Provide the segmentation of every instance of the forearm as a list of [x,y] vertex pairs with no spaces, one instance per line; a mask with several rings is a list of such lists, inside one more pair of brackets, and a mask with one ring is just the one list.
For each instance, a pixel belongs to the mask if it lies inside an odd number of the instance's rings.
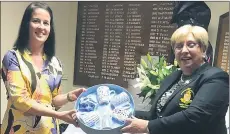
[[81,93],[85,91],[85,89],[83,88],[78,88],[80,89],[76,89],[71,91],[66,94],[59,94],[53,98],[52,103],[56,108],[58,108],[67,103],[67,102],[71,102],[76,101],[78,97]]
[[60,94],[54,97],[52,101],[52,104],[56,107],[60,107],[64,105],[69,102],[67,98],[68,93],[66,94]]
[[37,116],[47,116],[57,118],[59,118],[58,113],[58,112],[41,104],[36,102],[37,101],[33,101],[32,103],[32,107],[27,111],[24,113],[27,114]]

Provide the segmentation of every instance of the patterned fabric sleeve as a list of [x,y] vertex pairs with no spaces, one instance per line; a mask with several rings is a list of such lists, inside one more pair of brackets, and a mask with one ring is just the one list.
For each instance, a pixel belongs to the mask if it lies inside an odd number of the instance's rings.
[[28,91],[26,87],[26,84],[20,71],[19,64],[18,62],[15,54],[14,51],[8,51],[5,55],[2,62],[3,64],[3,76],[5,76],[4,81],[9,98],[9,101],[12,101],[12,107],[23,112],[25,112],[29,110],[32,106],[32,101],[30,97],[30,93]]
[[53,68],[56,68],[53,70],[55,70],[54,74],[56,75],[55,81],[54,86],[55,84],[55,87],[52,93],[52,96],[53,98],[60,94],[61,94],[62,90],[61,86],[62,74],[62,65],[59,59],[58,61],[58,58],[54,57],[53,57],[51,61],[52,63]]

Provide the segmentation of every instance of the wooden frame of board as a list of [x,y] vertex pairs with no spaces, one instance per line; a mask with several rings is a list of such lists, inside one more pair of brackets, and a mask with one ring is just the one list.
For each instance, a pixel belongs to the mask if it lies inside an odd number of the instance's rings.
[[[217,35],[216,47],[215,50],[214,63],[213,65],[217,67],[221,68],[225,71],[228,71],[229,58],[228,57],[230,56],[229,53],[229,41],[228,42],[228,49],[224,50],[223,50],[225,46],[224,43],[226,43],[225,40],[226,32],[228,32],[228,33],[229,35],[229,17],[229,12],[225,12],[227,13],[222,14],[219,19],[219,23]],[[227,59],[223,59],[223,55],[225,57],[227,57]],[[224,64],[225,62],[222,61],[227,61],[225,67]],[[228,35],[228,40],[230,36]],[[227,50],[228,52],[226,52]],[[224,53],[225,52],[227,53]]]

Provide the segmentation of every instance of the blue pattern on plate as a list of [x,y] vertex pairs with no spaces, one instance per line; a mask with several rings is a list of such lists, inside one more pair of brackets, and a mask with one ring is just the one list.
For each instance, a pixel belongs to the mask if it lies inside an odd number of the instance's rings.
[[[110,103],[107,105],[100,105],[98,104],[97,95],[97,88],[101,86],[108,86],[110,89],[115,91],[115,95],[117,95],[123,92],[124,92],[129,96],[130,102],[130,107],[125,111],[129,111],[130,113],[128,116],[130,117],[134,115],[134,103],[132,95],[125,89],[117,85],[111,84],[99,84],[101,85],[96,85],[88,88],[87,91],[82,93],[78,98],[75,104],[75,107],[78,111],[78,118],[79,118],[79,115],[86,114],[91,111],[96,111],[99,113],[100,117],[100,119],[103,120],[105,115],[104,116],[105,113],[112,118],[107,118],[112,120],[109,122],[112,122],[111,127],[109,127],[109,129],[112,133],[111,129],[112,130],[120,131],[120,128],[124,127],[125,123],[126,122],[122,121],[114,120],[113,115],[113,110],[116,108],[121,107],[123,106],[112,107]],[[103,134],[103,131],[108,131],[108,129],[104,129],[100,127],[104,125],[101,125],[100,123],[101,121],[99,123],[95,123],[95,125],[93,126],[88,126],[80,119],[78,119],[78,121],[83,131],[88,132],[100,133]],[[81,99],[85,97],[87,97],[86,101],[84,101],[88,103],[81,103]]]

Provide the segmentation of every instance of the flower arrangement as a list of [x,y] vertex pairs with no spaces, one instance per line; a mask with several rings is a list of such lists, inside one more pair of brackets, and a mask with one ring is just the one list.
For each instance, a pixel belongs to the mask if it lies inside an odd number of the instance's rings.
[[[135,87],[139,87],[141,90],[142,91],[138,94],[136,94],[140,97],[143,97],[143,103],[146,99],[150,98],[152,100],[160,87],[161,82],[169,75],[173,72],[177,70],[177,63],[175,60],[173,66],[171,63],[171,65],[167,63],[165,57],[159,57],[159,62],[155,63],[154,63],[152,58],[148,52],[147,57],[147,61],[141,58],[141,62],[140,63],[137,67],[137,71],[139,76],[140,77],[136,79],[138,83],[135,85],[133,86]],[[151,104],[151,101],[150,102]]]

